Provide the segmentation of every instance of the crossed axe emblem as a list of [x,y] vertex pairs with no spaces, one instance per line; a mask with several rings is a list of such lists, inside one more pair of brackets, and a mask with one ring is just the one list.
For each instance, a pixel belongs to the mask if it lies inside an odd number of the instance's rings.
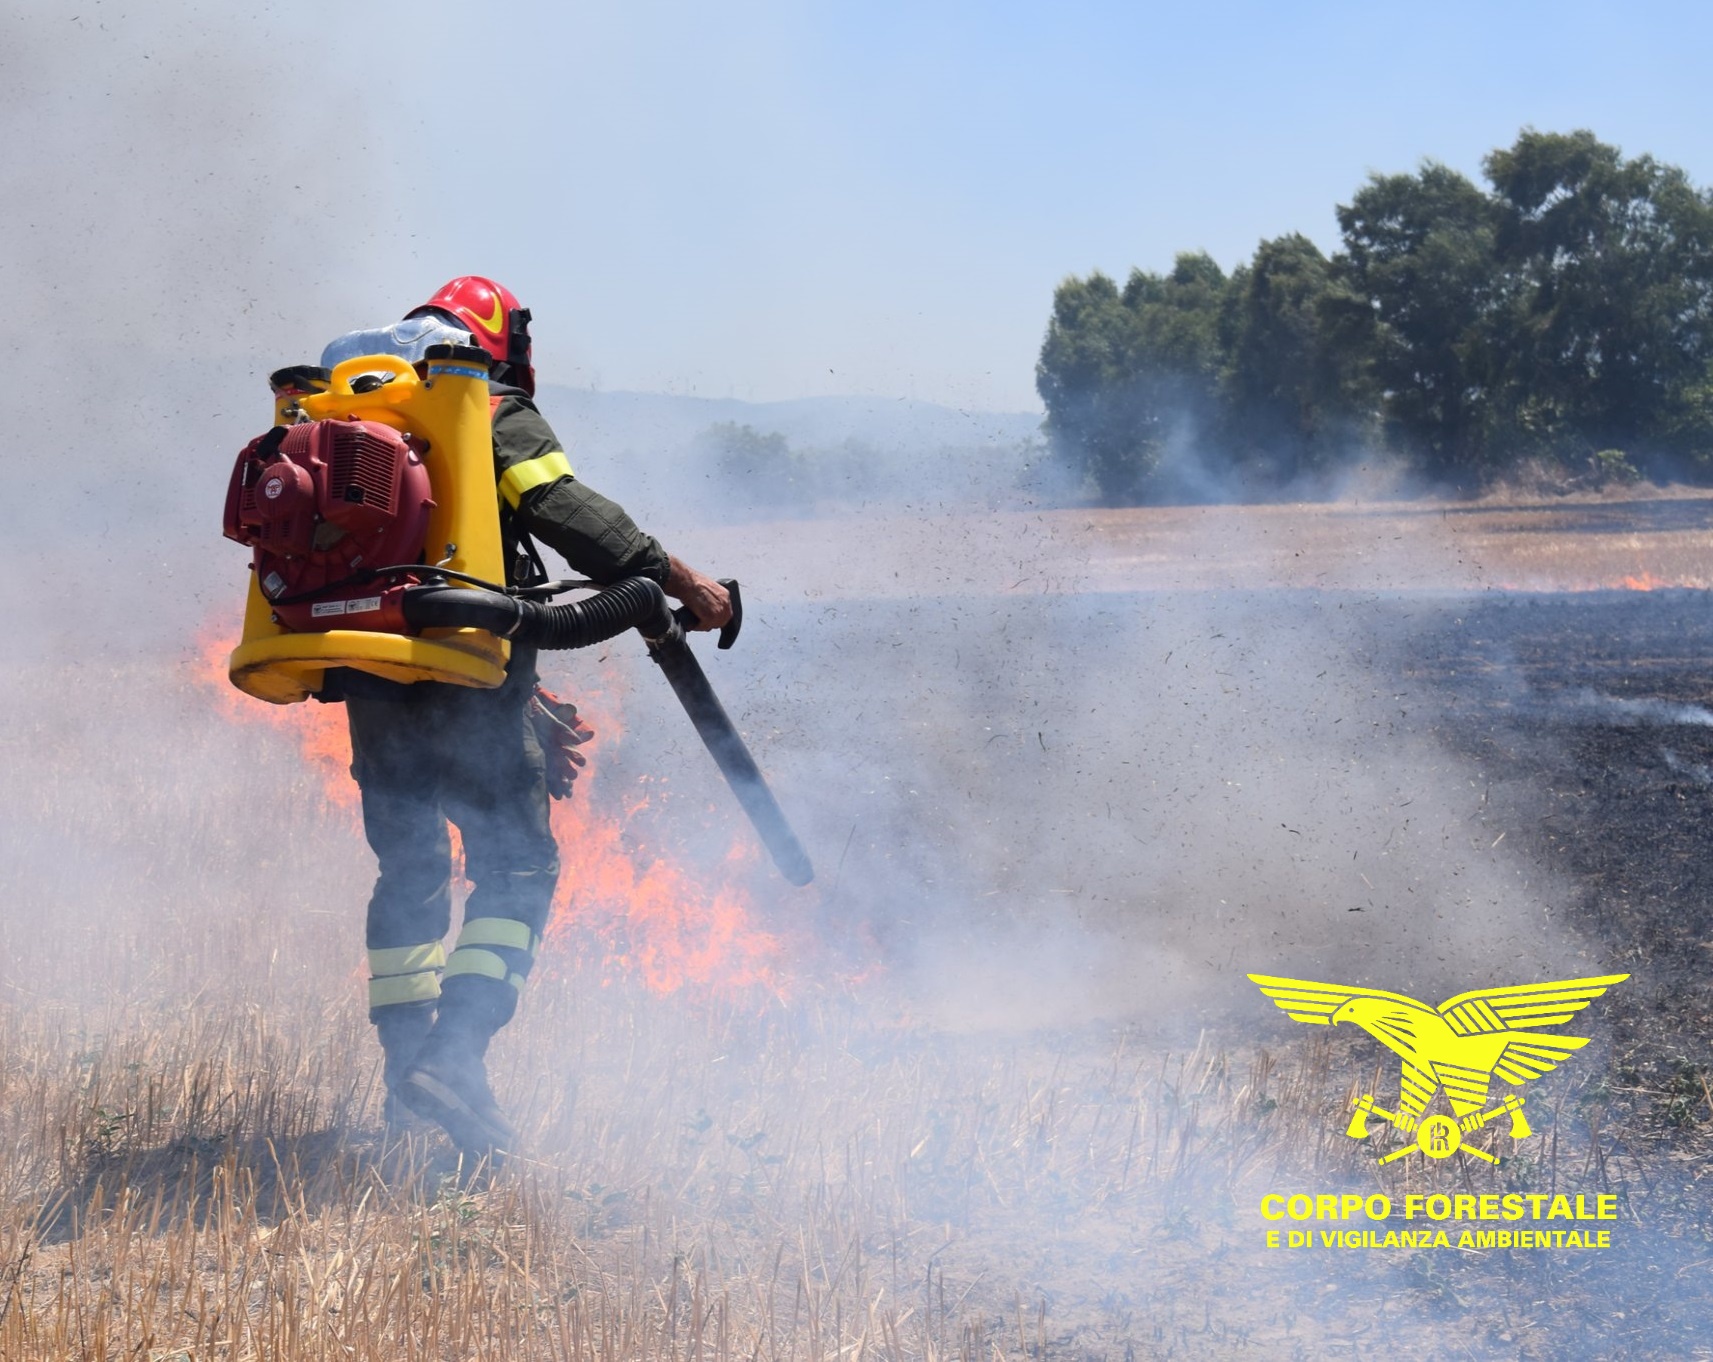
[[1518,1141],[1533,1134],[1522,1112],[1524,1098],[1514,1093],[1492,1109],[1457,1119],[1444,1115],[1430,1116],[1419,1122],[1407,1113],[1396,1113],[1378,1106],[1370,1093],[1355,1100],[1353,1116],[1346,1133],[1350,1138],[1363,1139],[1368,1136],[1367,1118],[1372,1115],[1385,1119],[1406,1135],[1414,1134],[1415,1141],[1381,1158],[1378,1163],[1385,1164],[1405,1156],[1415,1147],[1431,1158],[1444,1159],[1462,1148],[1468,1153],[1493,1164],[1500,1162],[1497,1157],[1463,1142],[1463,1137],[1480,1129],[1489,1122],[1506,1114],[1511,1116],[1511,1136]]

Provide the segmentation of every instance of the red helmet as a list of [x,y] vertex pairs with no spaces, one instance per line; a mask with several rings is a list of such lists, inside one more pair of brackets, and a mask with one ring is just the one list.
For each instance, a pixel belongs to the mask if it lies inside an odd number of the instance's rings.
[[532,315],[507,288],[488,278],[462,275],[442,286],[427,302],[408,313],[407,318],[435,311],[449,316],[470,332],[476,344],[488,352],[497,364],[496,378],[534,394],[534,378],[528,325]]

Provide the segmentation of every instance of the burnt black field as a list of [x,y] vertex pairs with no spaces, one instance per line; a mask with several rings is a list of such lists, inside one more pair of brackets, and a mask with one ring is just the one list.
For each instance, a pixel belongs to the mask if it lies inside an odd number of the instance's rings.
[[1491,594],[1444,613],[1437,624],[1399,645],[1398,665],[1437,697],[1439,739],[1494,774],[1515,813],[1519,836],[1535,857],[1562,868],[1576,888],[1567,913],[1578,934],[1610,951],[1636,978],[1611,998],[1613,1084],[1621,1114],[1667,1146],[1700,1147],[1713,1113],[1706,1087],[1713,1050],[1713,649],[1713,603],[1706,592],[1664,589],[1563,595]]

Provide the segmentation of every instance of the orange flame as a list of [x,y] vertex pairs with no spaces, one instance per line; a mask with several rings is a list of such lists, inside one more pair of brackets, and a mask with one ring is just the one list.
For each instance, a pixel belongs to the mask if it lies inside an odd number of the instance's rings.
[[[576,700],[597,735],[572,800],[554,801],[551,817],[563,864],[540,963],[551,968],[556,955],[573,964],[594,962],[605,979],[636,978],[660,993],[691,987],[720,993],[756,989],[782,995],[781,940],[761,927],[746,884],[759,857],[745,842],[735,842],[717,867],[693,867],[667,847],[647,844],[641,816],[651,805],[647,787],[614,801],[600,787],[601,742],[613,743],[623,726],[617,696],[598,694]],[[221,718],[234,725],[273,724],[293,732],[330,808],[341,810],[356,827],[358,790],[349,773],[351,754],[345,717],[339,706],[313,703],[277,706],[254,700],[229,685],[226,663],[236,625],[225,620],[206,626],[198,642],[197,682],[213,691]],[[453,828],[455,867],[463,868],[457,829]]]
[[1686,589],[1707,590],[1711,583],[1706,579],[1687,575],[1663,576],[1644,570],[1637,573],[1612,579],[1569,579],[1554,577],[1531,580],[1502,579],[1489,583],[1489,589],[1505,592],[1593,593],[1618,590],[1651,591],[1666,589]]
[[738,886],[757,855],[742,844],[733,844],[716,874],[701,879],[664,853],[645,846],[625,847],[628,819],[646,807],[646,801],[634,804],[618,819],[600,809],[594,791],[580,791],[574,800],[556,802],[551,818],[564,865],[547,934],[549,942],[566,941],[591,932],[605,944],[603,964],[609,973],[638,975],[653,989],[666,992],[688,985],[779,989],[776,973],[780,942],[756,926],[746,893]]
[[338,706],[309,702],[293,705],[273,705],[253,699],[231,686],[227,674],[227,660],[237,628],[235,622],[206,625],[197,640],[198,665],[196,679],[212,692],[221,718],[234,725],[262,723],[293,733],[331,808],[342,811],[354,820],[359,801],[358,789],[350,776],[351,753],[348,729],[344,713]]

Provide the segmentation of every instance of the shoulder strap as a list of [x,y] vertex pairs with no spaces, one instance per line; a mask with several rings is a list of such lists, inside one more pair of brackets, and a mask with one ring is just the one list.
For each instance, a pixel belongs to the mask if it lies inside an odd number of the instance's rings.
[[[503,523],[513,537],[517,554],[513,562],[508,565],[508,577],[512,585],[532,585],[550,580],[536,544],[525,528],[518,523],[502,495],[500,509]],[[509,394],[489,394],[490,422],[497,417],[498,410]]]

